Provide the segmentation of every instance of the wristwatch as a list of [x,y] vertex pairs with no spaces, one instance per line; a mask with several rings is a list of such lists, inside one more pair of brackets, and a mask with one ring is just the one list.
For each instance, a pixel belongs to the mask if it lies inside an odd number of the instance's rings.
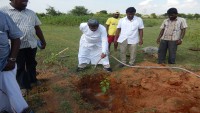
[[7,60],[14,62],[16,61],[16,58],[10,58]]

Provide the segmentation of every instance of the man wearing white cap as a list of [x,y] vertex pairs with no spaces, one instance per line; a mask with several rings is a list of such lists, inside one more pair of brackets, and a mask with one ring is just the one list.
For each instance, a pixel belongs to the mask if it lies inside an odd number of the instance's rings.
[[87,23],[81,23],[80,25],[80,29],[82,32],[83,33],[80,40],[79,50],[78,57],[79,64],[78,65],[77,72],[84,70],[87,65],[88,64],[90,63],[95,65],[98,64],[102,64],[104,68],[104,70],[108,72],[112,72],[112,70],[110,67],[108,56],[108,45],[106,29],[103,25],[99,24],[99,23],[97,20],[93,19],[89,19]]
[[[113,15],[113,17],[108,18],[106,22],[106,28],[108,36],[109,50],[110,52],[110,47],[111,45],[114,41],[115,35],[116,32],[119,19],[119,16],[120,14],[117,10]],[[117,50],[117,45],[116,46],[115,44],[114,49]]]

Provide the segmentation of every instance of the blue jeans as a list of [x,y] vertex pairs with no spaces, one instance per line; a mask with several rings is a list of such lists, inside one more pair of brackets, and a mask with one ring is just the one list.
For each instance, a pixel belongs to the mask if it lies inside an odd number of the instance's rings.
[[158,53],[158,63],[160,64],[165,63],[166,53],[167,55],[167,49],[169,54],[168,59],[168,63],[171,64],[175,64],[176,55],[177,47],[176,41],[161,40],[160,43]]

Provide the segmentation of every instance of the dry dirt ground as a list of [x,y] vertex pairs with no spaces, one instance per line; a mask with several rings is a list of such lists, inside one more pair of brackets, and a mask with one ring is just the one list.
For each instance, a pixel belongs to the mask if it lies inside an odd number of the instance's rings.
[[[59,75],[54,73],[50,70],[46,71],[41,71],[38,77],[43,83],[42,86],[34,87],[26,98],[31,106],[35,111],[37,113],[200,113],[200,78],[198,78],[192,74],[185,72],[177,70],[167,69],[147,69],[129,68],[125,68],[117,72],[109,73],[98,73],[93,75],[89,75],[81,77],[73,74],[67,77],[62,75],[68,72],[67,68],[61,68]],[[102,93],[100,86],[100,82],[104,80],[105,78],[108,79],[110,86],[106,93]],[[146,66],[162,66],[157,64],[149,62],[144,62],[137,65]],[[200,75],[200,72],[196,72],[196,74]]]

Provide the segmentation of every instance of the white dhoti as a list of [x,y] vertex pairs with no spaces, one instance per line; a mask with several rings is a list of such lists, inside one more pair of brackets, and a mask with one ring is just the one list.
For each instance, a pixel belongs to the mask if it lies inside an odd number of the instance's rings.
[[106,58],[101,59],[102,49],[103,48],[93,45],[95,46],[90,47],[86,47],[82,46],[79,47],[79,53],[78,55],[79,67],[81,67],[80,65],[85,64],[87,64],[92,63],[90,64],[96,65],[99,60],[101,61],[97,64],[101,64],[105,67],[106,65],[106,68],[110,67],[109,60],[108,56],[104,57]]
[[21,113],[24,109],[28,107],[28,105],[24,99],[22,95],[18,84],[16,80],[16,72],[17,66],[14,67],[16,68],[10,71],[6,71],[0,72],[0,112],[4,110],[10,113]]

